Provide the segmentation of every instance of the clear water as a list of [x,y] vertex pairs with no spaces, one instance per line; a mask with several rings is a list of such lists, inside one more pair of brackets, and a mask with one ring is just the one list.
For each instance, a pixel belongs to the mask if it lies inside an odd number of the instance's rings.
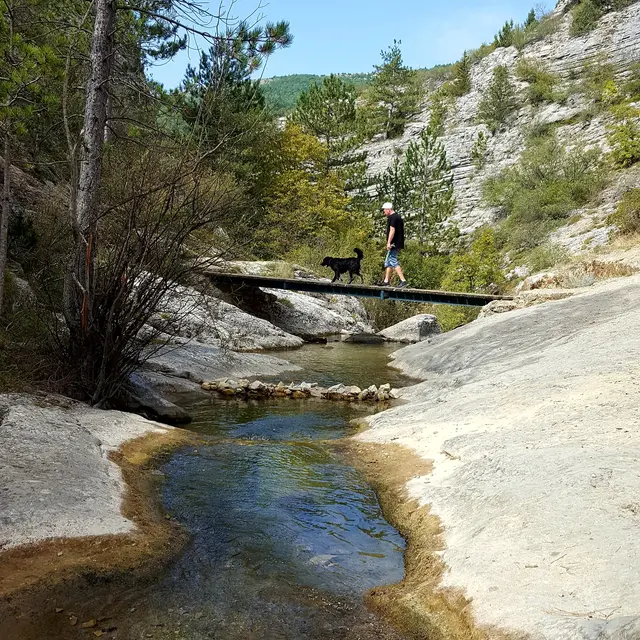
[[302,367],[304,370],[288,374],[286,382],[293,381],[298,382],[304,380],[317,383],[322,386],[329,386],[339,383],[350,385],[357,385],[363,388],[373,384],[378,385],[388,383],[395,387],[406,386],[411,381],[398,371],[388,366],[389,356],[399,346],[394,344],[364,345],[338,341],[322,344],[307,345],[300,349],[273,353]]
[[[149,583],[92,597],[91,614],[112,630],[107,637],[122,640],[157,639],[290,640],[399,640],[404,637],[363,606],[363,594],[373,587],[402,580],[404,540],[383,518],[375,495],[360,474],[335,456],[329,442],[354,433],[351,421],[374,408],[320,400],[225,400],[212,398],[190,409],[195,419],[190,427],[202,436],[204,444],[176,451],[160,471],[165,475],[163,499],[167,511],[192,534],[188,546],[165,573]],[[362,385],[392,380],[386,366],[389,348],[371,345],[335,345],[331,350],[316,345],[286,355],[306,365],[303,378],[325,384],[337,380]],[[85,637],[87,632],[75,627],[60,638]],[[404,381],[396,376],[394,386]]]

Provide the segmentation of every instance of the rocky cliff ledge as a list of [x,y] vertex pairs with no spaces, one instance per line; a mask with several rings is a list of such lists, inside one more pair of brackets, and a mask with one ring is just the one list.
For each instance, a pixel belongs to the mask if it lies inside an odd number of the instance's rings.
[[[588,145],[597,145],[607,150],[607,126],[614,119],[606,112],[583,118],[594,102],[581,91],[579,80],[587,63],[599,60],[613,64],[620,78],[628,77],[630,66],[640,61],[640,2],[636,2],[623,10],[606,14],[592,32],[579,37],[570,37],[571,14],[565,12],[572,3],[564,0],[556,7],[557,31],[519,51],[515,47],[499,48],[475,64],[471,72],[471,92],[457,99],[445,121],[445,131],[442,138],[454,175],[454,186],[457,203],[455,216],[462,231],[468,232],[495,220],[496,212],[482,203],[482,185],[485,179],[514,164],[524,149],[526,135],[533,125],[554,124],[559,140],[571,147],[581,140]],[[512,76],[519,57],[539,63],[559,78],[558,92],[569,96],[564,104],[554,103],[531,107],[522,96],[520,109],[515,120],[507,130],[491,136],[486,126],[477,122],[478,107],[483,93],[491,82],[493,70],[497,65],[507,65],[517,89],[523,94],[527,84]],[[586,240],[595,245],[604,243],[609,235],[599,226],[607,214],[613,211],[628,183],[627,172],[619,172],[611,188],[604,193],[598,206],[592,211],[577,211],[589,224],[574,230],[580,233],[554,239],[576,253]],[[387,168],[398,154],[403,154],[411,140],[417,137],[430,120],[428,100],[424,110],[409,124],[402,138],[372,142],[362,148],[368,153],[369,174],[375,175]],[[478,169],[472,164],[472,152],[477,136],[482,131],[488,138],[485,167]],[[637,174],[630,181],[637,184]]]

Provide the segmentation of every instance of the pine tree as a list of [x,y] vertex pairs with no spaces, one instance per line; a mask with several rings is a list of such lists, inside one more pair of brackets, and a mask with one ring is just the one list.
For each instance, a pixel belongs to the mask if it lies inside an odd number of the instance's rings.
[[[411,185],[403,164],[397,154],[393,162],[377,179],[378,186],[377,191],[379,205],[388,200],[393,204],[395,210],[403,213],[406,212],[411,203]],[[374,220],[381,225],[381,219],[378,215]]]
[[3,170],[4,178],[2,204],[0,212],[0,314],[3,307],[4,285],[7,257],[9,220],[12,208],[11,181],[11,170],[12,150],[16,137],[24,131],[28,119],[38,112],[37,100],[46,84],[46,74],[54,75],[54,62],[51,50],[31,34],[37,15],[41,21],[46,9],[35,2],[5,0],[0,11],[0,132],[2,139]]
[[382,65],[376,65],[368,97],[368,105],[372,113],[375,129],[384,132],[387,138],[393,138],[402,134],[407,121],[417,112],[422,95],[417,75],[415,71],[407,67],[403,63],[399,42],[395,42],[387,51],[381,51]]
[[458,235],[458,229],[449,221],[455,206],[452,171],[443,144],[437,140],[436,132],[429,126],[422,131],[418,142],[412,141],[408,146],[404,166],[405,181],[410,185],[409,199],[410,212],[407,213],[407,230],[410,235],[417,236],[422,254],[434,255],[451,248]]
[[507,68],[502,65],[497,65],[493,71],[493,78],[491,83],[484,93],[478,109],[478,119],[486,124],[493,134],[499,130],[507,121],[509,117],[518,107],[518,102],[514,87],[510,80]]
[[529,12],[526,19],[524,24],[524,28],[527,29],[533,27],[538,24],[538,21],[536,15],[535,9],[532,8]]
[[296,108],[291,117],[292,121],[300,125],[305,132],[314,135],[324,141],[328,149],[333,152],[343,151],[347,145],[349,139],[354,133],[356,129],[356,91],[354,85],[343,81],[333,74],[324,79],[321,85],[313,85],[299,96]]
[[465,50],[462,57],[454,66],[452,84],[450,89],[451,95],[460,96],[467,94],[471,89],[471,72],[472,62],[470,57]]
[[497,47],[508,47],[513,45],[514,21],[510,20],[505,22],[505,23],[498,33],[494,38],[494,45]]

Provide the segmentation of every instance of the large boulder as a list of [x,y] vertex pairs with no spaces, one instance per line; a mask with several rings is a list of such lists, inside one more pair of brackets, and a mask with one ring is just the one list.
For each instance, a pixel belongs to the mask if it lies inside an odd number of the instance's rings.
[[441,333],[441,329],[435,316],[430,314],[419,314],[383,330],[379,334],[389,341],[405,343],[417,343],[430,337]]
[[141,414],[145,417],[172,425],[186,424],[192,421],[188,412],[160,395],[142,375],[133,373],[130,377],[120,393],[119,402],[119,408]]
[[192,288],[180,286],[166,296],[150,323],[155,328],[168,333],[218,347],[223,347],[237,351],[253,351],[269,349],[296,348],[304,344],[302,339],[283,330],[264,319],[258,318],[243,311],[233,305],[211,296],[206,295]]
[[120,468],[107,456],[125,442],[152,433],[162,436],[174,434],[174,430],[133,414],[95,409],[59,396],[11,394],[0,396],[0,472],[2,476],[0,531],[0,549],[41,541],[49,538],[112,535],[132,532],[136,525],[121,512],[125,486]]
[[273,324],[290,333],[305,338],[311,338],[334,335],[342,333],[374,333],[368,321],[366,310],[358,299],[353,297],[318,294],[305,294],[280,290],[271,290],[264,290],[273,297],[270,309],[270,318]]
[[206,380],[211,380],[226,377],[278,376],[286,372],[300,370],[300,367],[280,358],[264,354],[252,353],[237,353],[217,346],[182,340],[177,343],[162,347],[146,361],[145,366],[149,370],[174,377],[183,378],[199,384]]

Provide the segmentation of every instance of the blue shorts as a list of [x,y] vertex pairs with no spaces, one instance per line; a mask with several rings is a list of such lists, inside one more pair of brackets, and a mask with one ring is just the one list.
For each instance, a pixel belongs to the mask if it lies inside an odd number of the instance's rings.
[[400,266],[398,255],[398,249],[392,249],[387,252],[384,265],[385,268],[391,267],[389,268],[394,268]]

